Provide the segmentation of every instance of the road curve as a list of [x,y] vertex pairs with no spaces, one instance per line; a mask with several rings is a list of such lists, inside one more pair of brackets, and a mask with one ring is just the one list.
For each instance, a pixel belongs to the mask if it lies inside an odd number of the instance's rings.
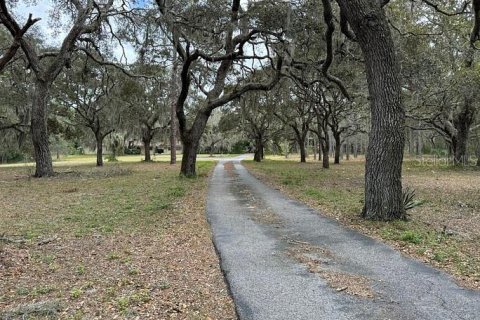
[[377,241],[342,226],[335,221],[302,204],[287,198],[250,175],[240,163],[240,158],[221,160],[216,167],[210,183],[207,208],[207,216],[212,228],[213,239],[221,260],[221,265],[235,303],[238,316],[242,320],[346,319],[359,320],[385,319],[402,320],[480,319],[480,293],[457,286],[450,276],[419,262],[403,256],[393,249]]

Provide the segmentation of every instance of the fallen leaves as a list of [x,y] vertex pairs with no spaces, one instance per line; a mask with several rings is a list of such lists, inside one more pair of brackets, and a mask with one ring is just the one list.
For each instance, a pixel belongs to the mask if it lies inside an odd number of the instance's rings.
[[[178,168],[163,164],[135,164],[109,174],[99,173],[99,178],[88,168],[86,178],[72,188],[79,175],[67,174],[44,180],[17,180],[7,177],[15,171],[0,172],[0,179],[10,182],[1,185],[0,195],[9,210],[0,210],[0,219],[8,215],[0,229],[0,234],[20,234],[25,243],[0,242],[0,310],[14,313],[20,306],[57,300],[63,307],[56,311],[55,318],[118,319],[236,319],[233,303],[228,293],[212,243],[210,231],[205,216],[207,181],[205,175],[192,181],[178,178]],[[117,211],[116,215],[107,214],[116,201],[123,203],[121,207],[132,206],[132,210]],[[88,212],[72,215],[68,213],[86,205],[95,210],[97,217]],[[46,233],[25,233],[35,223],[48,226],[37,229]],[[153,201],[159,204],[148,207],[149,213],[137,209]],[[166,198],[161,194],[168,193],[170,186],[177,190]],[[58,199],[57,210],[48,210]],[[22,204],[15,206],[19,201],[13,197],[21,197]],[[163,201],[172,201],[166,209]],[[86,220],[93,228],[85,227]],[[146,178],[156,174],[155,180]],[[110,192],[115,188],[124,192]],[[81,195],[89,193],[87,199]],[[204,169],[211,170],[211,165]]]

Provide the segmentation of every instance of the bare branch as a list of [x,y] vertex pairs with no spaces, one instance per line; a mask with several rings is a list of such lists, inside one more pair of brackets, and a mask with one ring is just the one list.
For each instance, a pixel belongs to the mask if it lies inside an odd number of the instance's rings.
[[0,20],[2,24],[4,24],[9,31],[13,38],[13,42],[4,54],[0,57],[0,71],[2,71],[8,63],[15,55],[17,51],[21,45],[20,41],[26,32],[37,22],[41,20],[40,18],[33,19],[31,14],[30,14],[25,24],[21,29],[15,20],[10,14],[6,6],[5,0],[0,0]]
[[[437,12],[447,16],[452,16],[461,15],[467,13],[467,9],[469,4],[470,4],[470,1],[465,1],[463,4],[461,9],[457,11],[451,12],[449,12],[439,7],[439,5],[429,0],[421,0],[421,2],[422,2],[433,9]],[[474,4],[477,1],[479,0],[474,0]],[[416,0],[411,0],[414,1]]]
[[331,0],[322,0],[324,13],[324,21],[327,26],[327,30],[325,32],[326,41],[327,45],[327,51],[325,59],[323,64],[321,68],[322,72],[327,79],[332,82],[336,84],[340,89],[347,99],[351,99],[351,98],[342,81],[338,78],[332,75],[328,71],[333,61],[333,35],[335,28],[333,20],[333,12],[331,4]]
[[386,6],[390,1],[391,0],[378,0],[379,5],[382,7]]
[[472,46],[473,46],[476,41],[480,39],[480,0],[473,0],[473,5],[472,3],[474,15],[474,25],[471,32],[470,38],[470,42]]
[[280,80],[282,76],[281,69],[282,69],[283,61],[279,56],[276,67],[276,72],[275,76],[269,82],[265,83],[249,83],[245,85],[240,88],[236,89],[230,93],[222,96],[212,101],[210,101],[205,111],[210,112],[216,108],[225,104],[233,100],[238,98],[248,91],[268,91],[272,89]]
[[103,57],[98,58],[87,49],[82,47],[77,47],[77,49],[85,53],[88,57],[89,58],[100,65],[113,67],[119,70],[126,75],[133,78],[140,78],[151,79],[155,78],[154,76],[142,75],[140,75],[134,74],[129,71],[123,66],[112,62],[106,61],[102,58]]
[[346,14],[343,9],[340,8],[340,25],[342,33],[349,39],[352,41],[356,41],[356,37],[354,33],[350,30]]

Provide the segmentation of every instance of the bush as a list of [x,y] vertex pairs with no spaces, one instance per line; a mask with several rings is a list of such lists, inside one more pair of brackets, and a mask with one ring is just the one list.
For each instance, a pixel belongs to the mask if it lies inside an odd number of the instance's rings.
[[141,148],[137,146],[137,147],[128,148],[124,148],[124,154],[127,155],[137,155],[141,154]]
[[236,154],[241,154],[247,152],[251,152],[250,142],[246,140],[242,140],[244,141],[240,141],[234,144],[231,149],[230,152]]
[[403,203],[405,211],[407,211],[416,207],[423,204],[423,201],[419,200],[414,200],[415,196],[415,190],[407,187],[404,191],[403,189]]
[[15,150],[6,150],[8,151],[1,152],[0,155],[0,162],[3,163],[14,163],[23,161],[25,158],[24,154],[19,151]]

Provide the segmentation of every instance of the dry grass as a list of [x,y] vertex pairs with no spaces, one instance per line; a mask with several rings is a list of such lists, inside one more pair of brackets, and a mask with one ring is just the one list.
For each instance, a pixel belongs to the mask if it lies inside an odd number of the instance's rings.
[[363,205],[363,189],[364,161],[345,161],[340,165],[332,165],[330,170],[322,169],[319,163],[309,163],[303,164],[282,160],[268,160],[259,164],[248,161],[244,163],[256,176],[285,193],[316,208],[346,225],[391,244],[404,253],[451,273],[462,286],[480,290],[480,253],[478,246],[480,237],[480,171],[469,168],[456,168],[437,166],[425,166],[413,161],[406,161],[404,165],[404,185],[416,190],[416,199],[424,203],[408,212],[412,215],[410,221],[382,222],[371,222],[362,220],[359,215]]
[[60,174],[50,179],[33,179],[21,168],[0,168],[0,234],[3,238],[0,242],[0,310],[4,312],[3,318],[42,319],[46,318],[81,319],[235,319],[235,312],[220,270],[205,217],[205,199],[208,175],[214,163],[199,163],[199,179],[183,179],[178,176],[178,167],[160,163],[138,164],[108,165],[104,168],[77,167],[58,169]]

